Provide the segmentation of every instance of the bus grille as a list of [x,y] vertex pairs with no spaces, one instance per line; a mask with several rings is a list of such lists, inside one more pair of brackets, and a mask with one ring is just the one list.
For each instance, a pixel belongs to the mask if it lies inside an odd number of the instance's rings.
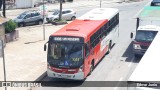
[[145,46],[141,45],[141,48],[144,49],[148,49],[149,46]]

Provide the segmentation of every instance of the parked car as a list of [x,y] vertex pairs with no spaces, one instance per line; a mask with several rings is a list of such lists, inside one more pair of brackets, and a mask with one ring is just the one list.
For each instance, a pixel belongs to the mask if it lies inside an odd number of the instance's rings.
[[[74,10],[70,9],[62,9],[62,20],[72,20],[76,19],[76,12]],[[47,19],[46,17],[47,22],[50,22],[54,20],[58,20],[59,19],[59,15],[60,11],[59,9],[55,9],[48,12],[48,14]]]
[[32,11],[26,11],[22,13],[16,18],[15,17],[14,22],[16,22],[20,28],[21,27],[28,25],[39,24],[39,25],[43,24],[43,17],[39,12],[35,10],[30,10]]

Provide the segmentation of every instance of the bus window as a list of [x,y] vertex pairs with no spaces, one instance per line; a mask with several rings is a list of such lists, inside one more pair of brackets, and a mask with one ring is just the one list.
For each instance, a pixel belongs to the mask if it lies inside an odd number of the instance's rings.
[[88,57],[90,51],[89,46],[89,42],[85,44],[85,57]]

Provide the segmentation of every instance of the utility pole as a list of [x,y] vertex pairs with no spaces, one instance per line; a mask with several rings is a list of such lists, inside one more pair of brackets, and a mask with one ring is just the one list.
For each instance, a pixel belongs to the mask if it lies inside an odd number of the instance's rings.
[[43,1],[43,40],[45,40],[45,9],[44,0]]
[[3,1],[3,15],[6,19],[6,11],[5,13],[6,9],[6,5],[5,2],[7,1],[3,0],[2,3]]
[[[0,44],[1,52],[3,60],[3,64],[4,74],[4,82],[6,82],[6,73],[5,60],[4,49],[3,40],[0,40]],[[5,87],[5,90],[7,90],[7,84]]]
[[61,20],[62,14],[62,0],[60,0],[60,9],[59,20]]

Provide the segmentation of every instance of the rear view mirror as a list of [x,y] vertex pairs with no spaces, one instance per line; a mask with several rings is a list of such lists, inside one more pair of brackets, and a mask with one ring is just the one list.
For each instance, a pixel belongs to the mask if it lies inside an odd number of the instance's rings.
[[44,51],[46,51],[46,43],[44,46]]
[[133,32],[131,32],[130,37],[132,40],[133,36]]
[[46,44],[48,43],[47,41],[44,45],[44,50],[45,52],[47,47]]

